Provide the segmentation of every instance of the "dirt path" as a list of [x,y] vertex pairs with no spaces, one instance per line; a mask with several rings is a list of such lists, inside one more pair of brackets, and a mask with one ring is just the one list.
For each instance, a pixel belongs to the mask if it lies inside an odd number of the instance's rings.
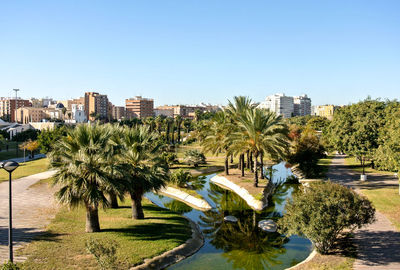
[[[355,232],[355,242],[358,248],[358,257],[353,266],[355,270],[373,269],[400,269],[400,234],[386,217],[378,211],[375,222]],[[375,174],[368,174],[368,181],[364,182],[360,182],[360,173],[354,172],[345,165],[344,160],[345,156],[341,155],[336,155],[332,160],[327,177],[331,180],[359,191],[363,189],[396,186],[398,185],[397,178],[391,175]]]
[[[53,197],[53,193],[47,185],[41,185],[29,188],[31,185],[42,179],[47,179],[55,173],[52,171],[45,172],[18,179],[12,181],[13,221],[13,235],[14,251],[23,245],[30,242],[35,236],[44,231],[44,227],[49,223],[50,218],[54,216],[56,208]],[[8,216],[9,206],[8,202],[9,198],[9,184],[7,180],[0,184],[0,264],[8,259]],[[22,261],[26,258],[13,256],[15,261]]]

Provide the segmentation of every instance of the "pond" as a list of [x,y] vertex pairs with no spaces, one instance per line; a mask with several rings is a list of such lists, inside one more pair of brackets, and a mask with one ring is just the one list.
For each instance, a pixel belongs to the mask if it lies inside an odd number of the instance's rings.
[[[197,253],[176,264],[167,269],[267,269],[286,269],[304,260],[312,252],[312,243],[307,239],[296,236],[288,238],[278,233],[270,233],[261,231],[257,226],[259,221],[265,219],[278,220],[282,215],[286,200],[298,186],[284,183],[285,179],[292,174],[290,170],[286,168],[284,162],[273,166],[273,181],[277,186],[274,193],[269,201],[268,207],[262,211],[253,211],[242,198],[233,192],[223,189],[209,181],[216,173],[201,178],[196,186],[199,194],[212,206],[212,210],[206,212],[198,211],[179,201],[163,196],[149,193],[145,196],[158,205],[180,213],[197,223],[205,238],[205,244]],[[224,221],[225,216],[234,216],[238,219],[237,223]]]

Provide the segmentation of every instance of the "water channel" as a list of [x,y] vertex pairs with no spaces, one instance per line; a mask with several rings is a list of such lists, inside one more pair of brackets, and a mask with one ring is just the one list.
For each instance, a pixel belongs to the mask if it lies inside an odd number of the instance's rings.
[[[311,242],[307,239],[296,236],[288,238],[278,233],[263,232],[257,227],[258,221],[265,219],[278,220],[282,215],[286,199],[296,190],[297,186],[283,183],[293,173],[281,163],[273,166],[273,182],[278,184],[269,202],[269,206],[262,211],[255,211],[250,208],[245,201],[233,192],[223,189],[209,181],[215,174],[206,175],[198,180],[197,192],[212,206],[212,210],[205,212],[199,211],[179,201],[163,196],[149,193],[145,196],[159,206],[171,209],[184,215],[198,224],[205,238],[205,244],[197,253],[170,267],[167,269],[247,269],[285,269],[305,259],[312,251]],[[229,215],[237,217],[239,222],[233,223],[224,221],[224,217]]]

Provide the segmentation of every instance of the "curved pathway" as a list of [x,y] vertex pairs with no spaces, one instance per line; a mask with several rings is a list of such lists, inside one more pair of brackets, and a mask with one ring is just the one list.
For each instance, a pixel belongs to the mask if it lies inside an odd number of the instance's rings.
[[[391,223],[384,215],[377,211],[375,222],[355,232],[355,242],[358,248],[358,252],[357,259],[353,266],[355,270],[373,269],[400,269],[400,234]],[[358,192],[363,189],[396,186],[397,188],[398,182],[397,178],[391,175],[375,174],[368,174],[368,180],[364,182],[360,182],[360,173],[355,172],[346,166],[344,162],[345,155],[336,155],[332,160],[327,176],[331,180],[354,189]]]
[[[26,258],[15,256],[15,250],[25,244],[30,242],[37,235],[44,231],[45,227],[49,222],[49,219],[54,216],[56,208],[53,197],[53,193],[47,185],[42,185],[29,187],[41,179],[46,179],[54,175],[54,171],[45,172],[17,179],[12,181],[13,219],[14,261],[22,261]],[[0,264],[8,259],[8,215],[9,207],[8,200],[9,184],[7,180],[0,184]]]

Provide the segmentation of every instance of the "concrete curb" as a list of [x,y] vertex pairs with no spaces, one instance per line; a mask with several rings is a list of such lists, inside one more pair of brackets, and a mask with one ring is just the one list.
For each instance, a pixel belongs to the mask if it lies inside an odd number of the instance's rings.
[[265,202],[258,200],[255,199],[245,188],[241,187],[230,181],[226,178],[222,176],[218,175],[216,175],[209,180],[223,188],[230,190],[234,192],[247,202],[248,205],[253,209],[257,211],[260,211],[264,209],[268,204]]
[[198,251],[204,244],[204,238],[197,224],[185,217],[189,222],[191,226],[192,232],[192,237],[183,244],[173,249],[151,259],[145,259],[145,262],[143,264],[130,268],[130,270],[141,270],[148,269],[155,270],[164,269],[169,266],[178,262],[192,255]]
[[197,198],[179,189],[178,189],[171,187],[167,187],[158,191],[158,193],[162,194],[162,195],[176,199],[185,203],[198,210],[203,211],[207,211],[212,209],[212,208],[208,203],[208,202],[202,199]]
[[286,268],[286,270],[291,270],[295,269],[299,266],[310,261],[318,254],[315,248],[306,259],[299,263],[289,268]]

